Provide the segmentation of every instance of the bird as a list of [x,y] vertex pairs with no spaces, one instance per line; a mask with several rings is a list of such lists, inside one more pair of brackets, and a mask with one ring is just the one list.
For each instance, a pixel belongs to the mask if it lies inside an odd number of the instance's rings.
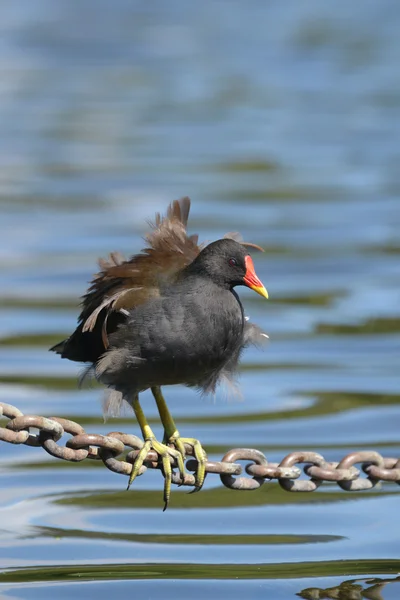
[[[240,234],[229,232],[222,238],[206,245],[198,243],[198,235],[186,233],[191,202],[188,196],[171,202],[165,216],[157,215],[146,238],[147,246],[127,260],[119,252],[112,252],[107,259],[99,259],[99,272],[94,276],[82,301],[76,329],[70,336],[49,349],[67,359],[88,364],[87,369],[109,390],[105,410],[115,417],[125,401],[132,407],[141,430],[144,442],[134,462],[129,480],[128,489],[137,476],[150,449],[157,452],[164,472],[164,511],[169,504],[172,476],[171,462],[178,467],[181,483],[184,479],[185,443],[197,461],[194,491],[200,490],[204,482],[207,456],[199,439],[181,437],[163,396],[161,388],[168,385],[182,384],[199,390],[203,393],[213,393],[221,381],[234,381],[243,349],[251,344],[260,345],[268,336],[257,326],[248,321],[235,287],[246,286],[268,299],[267,290],[256,274],[249,248],[262,250],[259,245],[243,242]],[[147,421],[139,400],[139,394],[151,388],[165,433],[162,442],[157,439]]]

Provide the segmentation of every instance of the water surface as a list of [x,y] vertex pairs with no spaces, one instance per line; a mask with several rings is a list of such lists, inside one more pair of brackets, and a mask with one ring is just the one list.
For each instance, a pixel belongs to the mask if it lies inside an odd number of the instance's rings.
[[[268,303],[245,290],[240,292],[248,315],[271,335],[265,350],[250,349],[244,356],[241,383],[243,399],[227,400],[223,392],[203,400],[195,392],[179,387],[164,390],[182,434],[201,438],[213,460],[235,447],[257,447],[275,462],[294,449],[312,449],[335,461],[354,449],[374,449],[386,456],[400,456],[400,264],[399,155],[400,91],[398,73],[400,9],[395,0],[328,5],[318,2],[183,3],[151,3],[31,0],[1,6],[0,195],[0,401],[11,403],[26,413],[69,417],[83,424],[87,431],[103,433],[116,429],[137,433],[137,425],[128,416],[109,424],[102,423],[99,387],[76,388],[80,367],[48,352],[49,347],[74,330],[80,297],[96,267],[96,258],[116,249],[128,255],[140,250],[147,220],[175,198],[189,194],[193,201],[190,229],[209,241],[235,229],[267,251],[254,257],[258,273],[271,294]],[[126,494],[126,480],[91,461],[76,465],[55,460],[40,449],[2,444],[0,448],[0,588],[4,598],[36,599],[120,595],[163,597],[295,598],[349,597],[355,593],[390,600],[400,597],[400,529],[398,520],[399,486],[386,484],[370,492],[350,494],[329,485],[312,494],[290,494],[271,483],[254,492],[236,492],[222,487],[217,476],[208,476],[203,492],[193,495],[174,489],[169,510],[162,514],[162,474],[148,471]],[[157,433],[161,434],[154,401],[145,393],[143,405]]]

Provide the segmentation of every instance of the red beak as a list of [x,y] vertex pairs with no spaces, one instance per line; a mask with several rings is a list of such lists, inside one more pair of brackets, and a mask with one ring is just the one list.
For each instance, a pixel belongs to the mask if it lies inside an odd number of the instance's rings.
[[243,279],[245,285],[247,286],[262,296],[268,299],[268,293],[261,281],[257,276],[255,272],[254,265],[251,256],[247,255],[245,258],[246,273]]

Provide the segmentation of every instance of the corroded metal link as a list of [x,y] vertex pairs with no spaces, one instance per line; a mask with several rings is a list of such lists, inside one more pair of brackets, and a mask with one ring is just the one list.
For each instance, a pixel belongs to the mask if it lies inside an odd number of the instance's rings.
[[[29,436],[29,431],[11,431],[3,427],[0,427],[0,441],[2,441],[14,444],[25,444],[25,443]],[[6,418],[13,419],[24,414],[21,411],[12,405],[4,403],[0,403],[0,417],[4,416]]]
[[[339,463],[326,461],[322,455],[315,452],[305,451],[292,452],[279,463],[269,462],[263,453],[256,449],[237,448],[227,452],[221,461],[207,461],[205,468],[206,473],[219,474],[222,482],[228,488],[240,490],[250,490],[259,488],[265,482],[275,480],[287,491],[314,491],[324,482],[334,482],[347,491],[355,491],[371,489],[380,481],[394,482],[400,484],[400,458],[382,457],[378,452],[370,451],[353,452],[344,457]],[[137,456],[144,442],[136,436],[120,432],[111,432],[105,435],[86,433],[81,425],[71,420],[55,417],[49,418],[33,415],[25,415],[13,405],[0,402],[0,418],[8,419],[7,425],[0,424],[0,441],[31,446],[41,446],[52,456],[65,460],[77,462],[87,459],[102,460],[106,467],[114,472],[129,476]],[[160,457],[152,450],[148,454],[139,473],[144,473],[147,468],[161,469]],[[190,473],[185,473],[183,482],[178,472],[172,471],[172,482],[178,485],[195,486],[195,477]],[[194,473],[198,467],[197,461],[193,458],[193,446],[185,445],[187,456],[186,468]],[[71,436],[65,446],[58,443],[64,433]],[[304,465],[304,474],[308,479],[300,478],[301,470],[298,465]],[[176,460],[170,457],[172,469],[177,467]],[[247,476],[243,476],[243,465],[237,461],[245,462],[244,468]],[[31,428],[37,429],[38,433],[34,434],[30,432]],[[360,465],[360,470],[354,465]]]
[[[322,455],[314,452],[304,451],[300,451],[298,452],[294,452],[286,456],[281,462],[279,466],[282,467],[292,467],[297,464],[310,464],[322,468],[326,468],[328,464]],[[291,479],[279,479],[280,486],[287,491],[298,492],[307,492],[316,490],[321,484],[322,480],[313,477],[309,480],[301,480],[295,481]]]
[[[107,468],[114,472],[125,475],[130,476],[133,466],[133,460],[129,462],[126,460],[121,460],[117,459],[114,451],[106,447],[102,447],[99,451],[100,456]],[[137,449],[136,453],[143,447],[143,440],[134,435],[127,434],[120,432],[109,432],[106,437],[115,439],[122,443],[126,447]],[[148,469],[144,464],[140,469],[138,475],[142,474]],[[156,454],[156,463],[158,458]]]
[[259,477],[267,479],[296,479],[300,477],[301,473],[300,469],[296,467],[282,467],[277,463],[268,463],[267,465],[251,464],[246,465],[246,472],[250,475],[254,477]]
[[[23,443],[27,445],[36,447],[41,445],[40,437],[40,433],[44,432],[52,436],[55,441],[59,440],[65,432],[60,424],[47,418],[35,415],[22,415],[16,417],[8,422],[6,428],[14,432],[28,431],[28,436]],[[39,435],[30,434],[29,431],[30,428],[35,428],[39,430]]]
[[118,439],[98,434],[91,434],[85,433],[75,436],[67,441],[67,447],[75,450],[84,449],[88,451],[87,459],[88,458],[96,460],[101,460],[99,449],[105,449],[111,452],[115,457],[123,453],[125,448],[123,443]]
[[[242,468],[241,464],[218,461],[207,461],[205,467],[206,472],[215,474],[224,475],[241,475],[242,471]],[[196,471],[198,464],[196,460],[190,459],[186,464],[186,468],[191,471]]]
[[2,441],[14,444],[25,444],[27,441],[30,435],[28,431],[11,431],[3,427],[0,427],[0,441]]
[[331,462],[333,463],[328,463],[323,467],[312,465],[307,466],[304,468],[304,472],[311,477],[315,479],[320,479],[327,482],[350,481],[355,480],[359,475],[359,470],[354,467],[347,469],[339,469],[338,467],[339,463]]
[[0,403],[0,417],[3,416],[9,419],[13,419],[19,416],[22,416],[23,414],[19,409],[12,405],[5,403]]
[[[25,444],[29,436],[29,431],[10,431],[4,427],[0,427],[0,441],[2,441],[14,444]],[[0,403],[0,417],[4,417],[9,419],[13,419],[24,414],[14,406],[6,403]]]
[[384,458],[384,467],[382,468],[372,464],[366,465],[363,466],[363,469],[366,474],[380,480],[386,481],[397,482],[400,486],[400,458],[398,461],[394,458]]
[[[263,453],[258,450],[252,449],[234,449],[225,454],[221,462],[234,463],[238,460],[249,460],[258,465],[265,466],[269,463]],[[242,477],[235,477],[229,474],[220,474],[220,478],[223,484],[231,489],[252,490],[261,487],[265,481],[264,477],[253,476],[252,478]]]
[[[379,453],[372,451],[361,451],[359,452],[353,452],[342,459],[338,466],[338,469],[347,469],[357,464],[361,463],[363,468],[370,464],[375,465],[380,468],[384,468],[384,462],[383,458]],[[369,475],[366,479],[358,478],[353,481],[338,481],[338,485],[347,491],[358,491],[372,489],[379,482],[378,478]]]
[[[46,451],[51,455],[57,458],[73,462],[79,462],[88,457],[88,450],[84,449],[73,449],[66,446],[59,445],[54,438],[45,432],[42,432],[41,437],[41,444]],[[61,425],[65,433],[75,436],[86,433],[82,426],[75,422],[67,419],[55,417],[51,417],[51,420],[55,421]]]

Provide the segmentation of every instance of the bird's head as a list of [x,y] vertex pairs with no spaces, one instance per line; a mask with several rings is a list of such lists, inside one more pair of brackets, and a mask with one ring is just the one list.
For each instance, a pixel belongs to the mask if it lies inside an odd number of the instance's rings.
[[199,273],[206,275],[216,283],[222,287],[227,288],[232,288],[239,285],[245,285],[264,297],[268,299],[268,292],[261,281],[256,274],[253,261],[246,246],[231,239],[220,239],[210,244],[203,249],[192,264],[192,269]]

